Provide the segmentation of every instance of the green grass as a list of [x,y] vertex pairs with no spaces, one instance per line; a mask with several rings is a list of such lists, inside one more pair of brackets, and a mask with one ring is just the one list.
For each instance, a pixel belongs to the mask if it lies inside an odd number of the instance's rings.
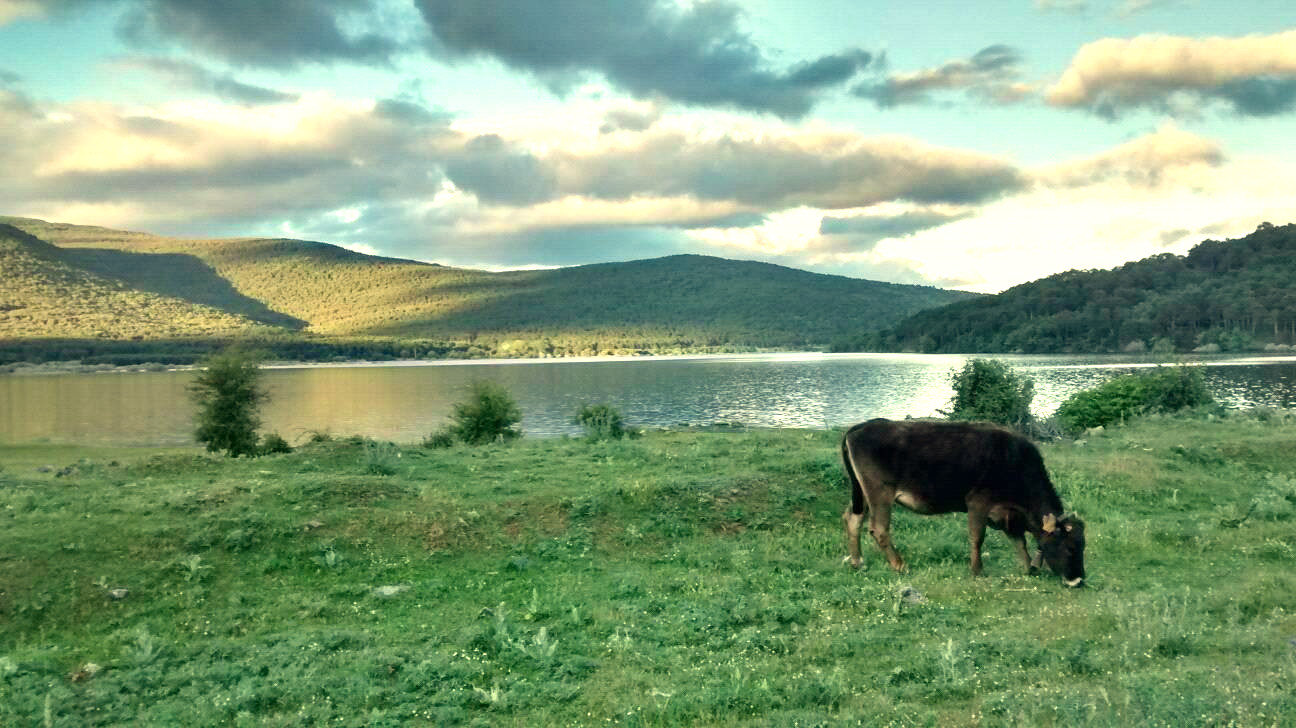
[[[507,445],[429,450],[342,438],[255,460],[221,460],[193,450],[99,450],[42,445],[0,446],[0,725],[55,725],[594,725],[1281,725],[1296,722],[1296,608],[1296,423],[1236,416],[1223,420],[1143,419],[1078,444],[1046,445],[1044,455],[1066,503],[1088,521],[1089,588],[1066,590],[1053,576],[1023,576],[1003,536],[987,538],[985,579],[969,577],[963,518],[896,515],[894,538],[913,571],[893,575],[870,543],[860,573],[843,567],[840,513],[847,498],[836,453],[838,432],[662,432],[622,441],[523,440]],[[926,597],[913,605],[898,596],[907,585]]]

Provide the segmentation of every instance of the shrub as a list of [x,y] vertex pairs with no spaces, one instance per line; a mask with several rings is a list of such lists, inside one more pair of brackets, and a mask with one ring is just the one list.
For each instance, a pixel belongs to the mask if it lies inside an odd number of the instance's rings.
[[1074,394],[1059,407],[1056,414],[1070,433],[1078,433],[1090,428],[1120,422],[1132,416],[1149,413],[1169,413],[1213,403],[1213,399],[1205,386],[1201,367],[1178,366],[1174,367],[1158,367],[1150,372],[1118,376],[1097,387]]
[[365,472],[372,475],[390,476],[397,473],[397,463],[401,456],[399,449],[391,443],[369,441],[364,444],[365,460]]
[[583,405],[575,415],[574,422],[583,426],[587,438],[591,440],[620,439],[626,434],[622,417],[617,410],[606,404]]
[[228,351],[203,360],[202,369],[188,388],[197,406],[195,438],[211,452],[224,451],[231,456],[255,456],[259,450],[256,429],[261,425],[257,409],[269,396],[261,386],[257,357],[242,352]]
[[952,420],[983,420],[1009,426],[1024,432],[1031,422],[1030,406],[1034,395],[1034,381],[1018,374],[1002,361],[990,359],[972,359],[967,362],[961,370],[952,371],[951,377],[954,394],[951,411],[945,414]]
[[457,439],[468,444],[476,445],[489,443],[502,439],[514,439],[522,434],[514,427],[521,421],[522,415],[518,405],[501,385],[485,380],[477,380],[471,383],[467,400],[454,405],[451,416],[452,423],[448,431]]
[[454,436],[448,428],[441,428],[429,434],[423,438],[422,447],[430,449],[440,449],[452,447],[455,441]]
[[263,436],[259,449],[259,453],[263,455],[279,453],[291,453],[292,449],[286,440],[277,433],[270,433]]

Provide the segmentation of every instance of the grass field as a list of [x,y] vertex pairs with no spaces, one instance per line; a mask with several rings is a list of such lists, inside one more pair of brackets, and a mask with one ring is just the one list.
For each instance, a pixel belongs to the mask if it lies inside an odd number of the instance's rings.
[[192,450],[89,449],[34,445],[0,447],[0,725],[839,725],[1293,725],[1296,710],[1296,421],[1238,414],[1223,419],[1147,418],[1077,443],[1046,445],[1043,453],[1065,502],[1088,521],[1088,588],[1068,591],[1051,575],[1023,576],[1003,535],[987,536],[985,578],[968,576],[965,522],[958,516],[897,515],[893,534],[912,571],[893,575],[867,540],[865,570],[845,569],[839,515],[847,498],[832,431],[657,432],[629,441],[527,440],[492,447],[431,450],[352,439],[306,445],[290,455],[227,461]]

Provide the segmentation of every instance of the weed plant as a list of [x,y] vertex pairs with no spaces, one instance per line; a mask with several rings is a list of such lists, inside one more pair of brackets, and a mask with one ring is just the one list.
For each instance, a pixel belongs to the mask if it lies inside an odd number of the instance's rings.
[[[895,575],[873,549],[859,572],[843,567],[840,514],[847,497],[837,450],[840,431],[654,432],[634,440],[529,439],[511,445],[437,450],[388,446],[401,465],[390,475],[367,472],[364,439],[307,443],[288,454],[254,461],[203,456],[196,448],[149,451],[37,445],[0,445],[5,477],[0,496],[0,722],[4,725],[925,725],[1270,726],[1296,724],[1296,610],[1296,424],[1286,416],[1150,417],[1041,449],[1063,499],[1088,522],[1088,587],[1070,591],[1051,575],[1025,576],[1006,539],[992,533],[985,547],[986,578],[969,576],[966,525],[959,516],[925,517],[897,511],[892,532],[912,571]],[[69,463],[79,466],[63,478],[37,468]]]
[[588,440],[618,440],[625,436],[626,432],[621,414],[615,408],[605,404],[583,405],[577,412],[574,418],[575,423],[582,425]]

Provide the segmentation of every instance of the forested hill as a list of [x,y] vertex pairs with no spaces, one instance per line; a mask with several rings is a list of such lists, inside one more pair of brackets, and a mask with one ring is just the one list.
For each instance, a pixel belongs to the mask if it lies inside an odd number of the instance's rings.
[[[50,276],[30,266],[4,265],[7,311],[0,311],[0,341],[47,339],[100,341],[221,336],[321,342],[366,340],[409,343],[384,349],[401,356],[527,356],[607,353],[820,348],[848,332],[891,324],[918,310],[974,296],[966,293],[817,274],[775,265],[691,255],[548,270],[493,273],[362,254],[324,243],[283,239],[183,239],[1,216],[0,222],[24,238],[24,250],[40,250],[67,275],[58,287],[31,283]],[[145,316],[118,301],[123,296],[181,307],[160,327],[156,306]],[[347,349],[346,355],[366,355],[363,349]]]
[[1204,240],[1186,255],[1160,254],[1108,270],[1070,271],[1017,286],[996,295],[961,302],[915,314],[889,330],[860,333],[833,343],[838,351],[907,351],[953,353],[992,352],[1044,353],[1138,351],[1234,351],[1291,346],[1296,337],[1296,225],[1276,226],[1266,223],[1245,238],[1223,241]]

